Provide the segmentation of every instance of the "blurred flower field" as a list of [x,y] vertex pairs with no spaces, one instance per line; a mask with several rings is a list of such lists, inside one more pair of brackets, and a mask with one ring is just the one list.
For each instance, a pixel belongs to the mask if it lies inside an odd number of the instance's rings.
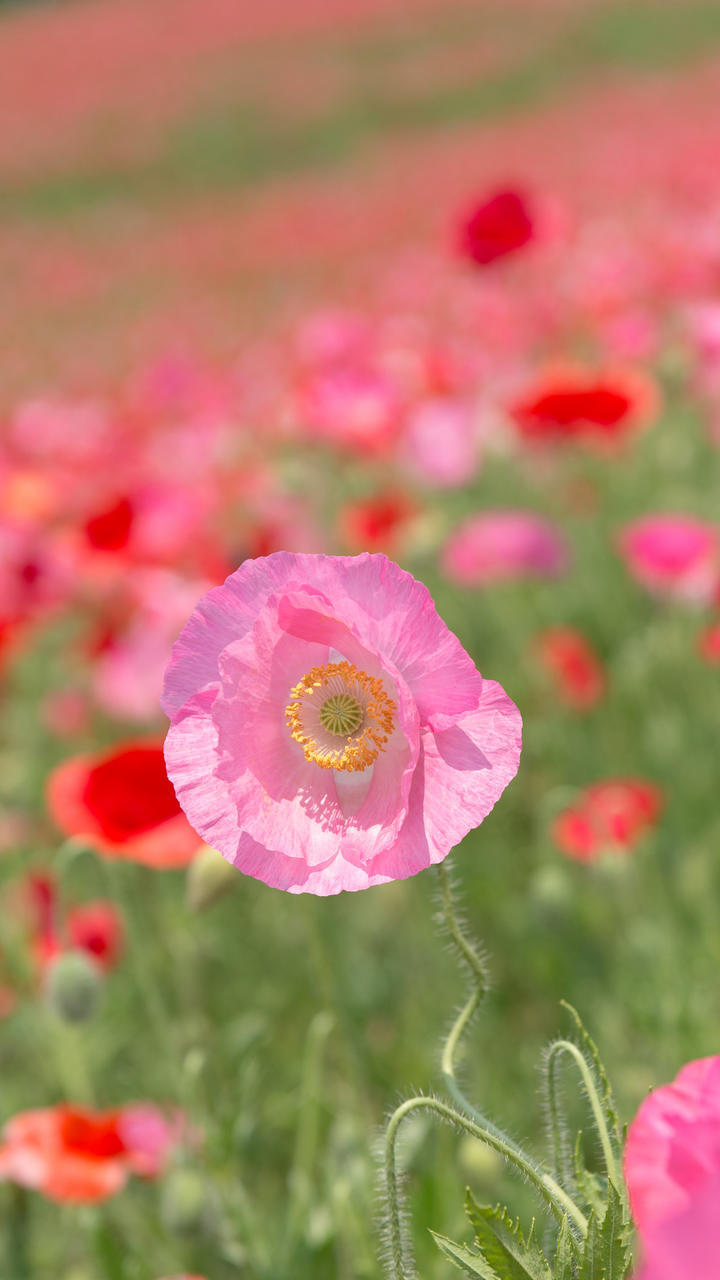
[[[685,1066],[685,1088],[720,1117],[720,1091],[694,1061],[718,1054],[720,937],[718,757],[720,698],[720,13],[706,1],[572,4],[570,0],[320,0],[235,6],[222,0],[60,0],[0,9],[0,895],[0,1007],[3,1071],[0,1153],[1,1278],[365,1280],[382,1275],[377,1153],[384,1122],[402,1097],[438,1087],[441,1042],[464,995],[464,978],[435,924],[438,872],[372,864],[366,850],[346,879],[231,868],[188,822],[165,771],[161,691],[173,644],[201,597],[248,561],[280,553],[385,554],[429,588],[439,614],[488,681],[498,681],[524,718],[521,765],[498,805],[451,855],[463,917],[489,953],[492,987],[460,1055],[463,1086],[514,1139],[541,1153],[546,1136],[537,1064],[552,1037],[574,1031],[563,999],[579,1010],[612,1078],[622,1123]],[[464,1195],[509,1205],[528,1228],[537,1202],[492,1149],[417,1112],[405,1125],[400,1152],[418,1271],[427,1280],[458,1274],[430,1234],[467,1241]],[[720,1146],[686,1139],[717,1183],[698,1185],[698,1240],[709,1239],[720,1185]],[[639,1280],[681,1280],[674,1258],[682,1234],[649,1237]],[[341,677],[361,703],[337,703],[351,730],[377,686],[338,665],[329,640],[333,694]],[[640,1232],[677,1190],[630,1185]],[[660,1092],[631,1129],[636,1175],[654,1133]],[[307,690],[294,688],[292,735],[304,744]],[[571,1130],[584,1125],[584,1102],[567,1087]],[[583,1150],[592,1173],[603,1163],[589,1136]],[[695,1262],[694,1280],[720,1276],[708,1260]]]

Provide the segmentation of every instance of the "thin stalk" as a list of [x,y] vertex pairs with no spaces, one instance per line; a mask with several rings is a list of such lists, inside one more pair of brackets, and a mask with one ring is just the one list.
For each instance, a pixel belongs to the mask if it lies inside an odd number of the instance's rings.
[[13,1185],[11,1189],[11,1202],[8,1225],[8,1250],[9,1276],[14,1280],[30,1280],[31,1274],[28,1248],[30,1219],[30,1199],[27,1191],[24,1187]]
[[586,1236],[588,1224],[585,1216],[557,1183],[512,1142],[493,1128],[489,1129],[440,1100],[420,1094],[400,1104],[391,1117],[385,1134],[385,1185],[388,1205],[390,1258],[392,1280],[412,1280],[412,1264],[408,1264],[403,1243],[401,1203],[397,1171],[397,1140],[400,1124],[414,1111],[424,1109],[490,1146],[521,1172],[535,1188],[561,1224],[567,1216],[582,1236]]
[[294,1154],[289,1179],[289,1201],[285,1250],[289,1256],[306,1217],[309,1206],[313,1169],[317,1152],[319,1127],[318,1109],[325,1044],[333,1026],[332,1015],[321,1011],[312,1019],[307,1036],[301,1088],[299,1113]]
[[608,1177],[618,1191],[622,1194],[623,1184],[622,1173],[618,1166],[602,1106],[592,1072],[583,1054],[573,1042],[566,1040],[558,1040],[550,1046],[547,1059],[547,1082],[551,1114],[556,1114],[555,1061],[562,1054],[568,1054],[573,1060],[580,1074],[591,1108],[595,1125],[601,1144]]

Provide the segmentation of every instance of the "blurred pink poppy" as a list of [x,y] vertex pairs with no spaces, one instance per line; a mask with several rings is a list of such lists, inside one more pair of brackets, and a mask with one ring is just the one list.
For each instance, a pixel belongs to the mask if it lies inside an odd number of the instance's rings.
[[655,593],[702,603],[712,599],[720,574],[720,530],[717,525],[693,516],[671,513],[657,513],[642,517],[625,526],[620,533],[619,546],[629,571],[644,586]]
[[481,586],[515,578],[557,576],[569,566],[569,549],[562,535],[549,521],[528,511],[499,509],[481,512],[469,518],[452,534],[446,545],[442,559],[443,569],[451,580],[466,585]]
[[197,831],[239,869],[281,889],[325,895],[408,877],[445,858],[452,847],[485,818],[519,767],[521,720],[516,707],[496,682],[482,679],[470,657],[440,619],[426,588],[382,555],[347,557],[280,553],[244,564],[225,583],[202,599],[177,642],[166,676],[163,705],[172,722],[165,745],[168,771],[185,812]]
[[678,1212],[651,1225],[641,1238],[641,1265],[634,1275],[634,1280],[720,1280],[720,1254],[718,1248],[718,1223],[720,1219],[720,1173],[716,1172],[693,1195],[684,1208]]
[[428,485],[435,488],[452,488],[468,483],[477,470],[479,452],[477,424],[470,406],[453,400],[436,398],[421,403],[410,413],[403,432],[401,452],[411,470]]
[[712,1056],[685,1064],[673,1083],[656,1088],[642,1103],[629,1128],[625,1151],[625,1173],[634,1220],[643,1241],[649,1240],[655,1226],[690,1208],[708,1187],[717,1187],[720,1176],[720,1056]]

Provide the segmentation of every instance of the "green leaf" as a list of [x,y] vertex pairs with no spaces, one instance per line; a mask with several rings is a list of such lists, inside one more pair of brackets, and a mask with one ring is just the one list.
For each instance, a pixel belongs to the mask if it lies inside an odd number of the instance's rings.
[[607,1205],[601,1222],[594,1210],[590,1216],[579,1280],[623,1280],[629,1274],[631,1263],[628,1246],[630,1226],[624,1215],[620,1196],[613,1185],[609,1183]]
[[581,1130],[577,1136],[574,1154],[574,1163],[575,1177],[578,1188],[584,1198],[587,1205],[594,1210],[596,1214],[604,1215],[606,1203],[605,1194],[606,1183],[595,1174],[587,1170],[584,1163],[582,1152],[582,1142],[583,1134]]
[[629,1246],[630,1224],[623,1211],[623,1206],[619,1193],[613,1185],[609,1183],[607,1208],[600,1232],[604,1263],[603,1280],[623,1280],[630,1270],[631,1260],[629,1254]]
[[466,1211],[476,1233],[476,1246],[502,1280],[552,1280],[549,1264],[542,1251],[534,1242],[532,1229],[526,1241],[518,1220],[513,1220],[504,1206],[479,1206],[469,1190],[466,1195]]
[[573,1263],[576,1252],[576,1246],[569,1227],[568,1219],[564,1218],[558,1234],[552,1269],[553,1280],[574,1280],[575,1270]]
[[456,1265],[459,1269],[472,1276],[478,1276],[485,1280],[500,1280],[497,1274],[483,1256],[473,1251],[466,1245],[456,1243],[432,1231],[430,1232],[440,1251]]

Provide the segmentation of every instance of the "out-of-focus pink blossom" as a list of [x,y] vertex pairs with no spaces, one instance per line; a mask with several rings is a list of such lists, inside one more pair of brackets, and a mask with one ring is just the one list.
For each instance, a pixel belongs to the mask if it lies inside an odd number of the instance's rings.
[[569,549],[561,533],[547,520],[527,511],[502,509],[482,512],[471,517],[454,532],[446,545],[443,556],[443,568],[451,580],[466,585],[481,586],[515,578],[556,576],[564,572],[569,563]]
[[634,1280],[720,1280],[720,1257],[718,1251],[718,1222],[720,1218],[720,1175],[716,1172],[693,1196],[679,1212],[652,1225],[643,1234],[641,1242],[641,1264]]
[[717,525],[693,516],[671,513],[658,513],[639,518],[624,527],[620,534],[619,545],[629,571],[643,585],[654,593],[699,602],[710,601],[716,588],[720,571],[720,529]]
[[433,399],[421,403],[409,414],[404,430],[401,452],[411,471],[431,488],[452,488],[468,483],[472,478],[478,466],[478,441],[477,416],[469,405],[447,399]]
[[673,1083],[658,1087],[643,1102],[629,1128],[625,1152],[625,1173],[634,1220],[643,1241],[650,1240],[656,1226],[691,1208],[708,1187],[716,1187],[720,1178],[720,1055],[690,1062],[682,1068]]

